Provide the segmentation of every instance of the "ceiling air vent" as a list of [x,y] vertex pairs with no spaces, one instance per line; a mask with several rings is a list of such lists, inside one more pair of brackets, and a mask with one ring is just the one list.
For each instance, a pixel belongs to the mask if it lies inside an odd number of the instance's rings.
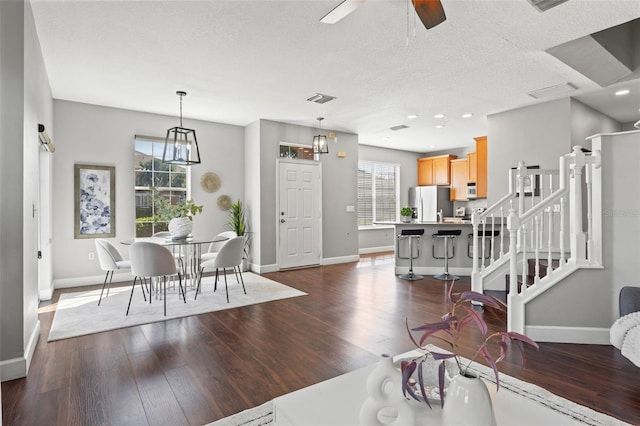
[[543,12],[547,10],[557,6],[567,1],[568,0],[528,0],[538,11]]
[[547,99],[556,98],[574,91],[578,88],[570,83],[561,84],[533,91],[527,94],[531,97],[535,99]]
[[336,97],[322,94],[321,93],[317,93],[306,100],[312,102],[316,103],[323,104],[333,100],[337,98]]
[[396,131],[404,129],[409,128],[409,126],[403,125],[397,125],[389,128],[391,129],[389,130]]

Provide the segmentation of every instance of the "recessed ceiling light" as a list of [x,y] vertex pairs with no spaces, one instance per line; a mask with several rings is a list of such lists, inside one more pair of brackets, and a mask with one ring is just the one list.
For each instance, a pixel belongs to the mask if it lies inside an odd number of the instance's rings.
[[408,115],[407,118],[410,119],[414,119],[418,117],[417,115],[413,114],[412,115]]
[[390,137],[384,137],[384,140],[388,140],[386,141],[390,140]]
[[470,113],[466,113],[462,115],[462,118],[470,118],[474,115]]
[[445,126],[440,124],[435,126],[435,127],[439,129],[444,128]]
[[445,117],[445,114],[439,113],[440,114],[436,114],[435,113],[434,118],[439,119],[440,119]]
[[630,90],[628,89],[621,89],[623,90],[616,91],[615,94],[617,96],[621,96],[626,95],[630,93]]
[[436,148],[436,145],[430,145],[429,148]]

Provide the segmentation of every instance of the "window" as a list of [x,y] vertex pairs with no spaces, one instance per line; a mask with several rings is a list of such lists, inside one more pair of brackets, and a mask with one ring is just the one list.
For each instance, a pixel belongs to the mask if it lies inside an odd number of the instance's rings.
[[164,146],[164,139],[137,136],[135,140],[134,159],[135,189],[136,237],[148,237],[158,232],[167,230],[168,222],[154,222],[153,189],[157,190],[159,195],[170,200],[172,204],[176,204],[189,198],[188,180],[189,176],[187,166],[173,165],[162,162]]
[[387,163],[360,160],[358,164],[358,227],[372,226],[374,221],[396,221],[399,210],[399,165]]

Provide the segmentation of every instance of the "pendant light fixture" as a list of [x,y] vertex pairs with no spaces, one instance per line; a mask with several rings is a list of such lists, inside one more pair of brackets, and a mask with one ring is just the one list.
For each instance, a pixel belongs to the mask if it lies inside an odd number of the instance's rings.
[[[313,154],[328,154],[329,150],[326,135],[319,134],[313,137]],[[321,123],[324,118],[319,116],[317,119],[319,123],[319,133],[321,132]]]
[[183,91],[177,91],[176,93],[180,98],[180,125],[167,130],[162,161],[170,164],[185,165],[199,164],[201,162],[199,152],[195,130],[184,128],[182,120],[182,99],[187,93]]

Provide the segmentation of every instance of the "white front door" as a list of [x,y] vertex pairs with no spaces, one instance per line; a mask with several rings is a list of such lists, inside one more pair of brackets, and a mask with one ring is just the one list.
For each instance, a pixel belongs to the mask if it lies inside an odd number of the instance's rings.
[[278,249],[278,263],[280,268],[288,268],[315,265],[319,265],[321,260],[321,172],[319,163],[308,161],[289,162],[285,160],[278,160],[279,181],[278,212],[277,224],[279,228]]

